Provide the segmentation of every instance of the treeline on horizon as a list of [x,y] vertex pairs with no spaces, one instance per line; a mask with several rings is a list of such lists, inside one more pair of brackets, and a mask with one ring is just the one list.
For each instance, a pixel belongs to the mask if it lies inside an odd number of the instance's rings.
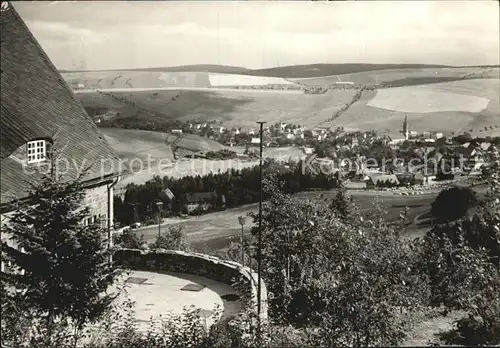
[[[123,199],[115,195],[114,202],[114,217],[121,225],[128,225],[135,222],[153,223],[157,221],[158,211],[156,202],[160,200],[160,192],[168,188],[176,197],[170,202],[165,202],[162,213],[163,217],[177,215],[183,211],[184,196],[189,193],[215,192],[220,198],[223,194],[225,198],[225,206],[219,198],[215,203],[212,210],[218,210],[226,208],[232,208],[258,202],[260,198],[260,171],[259,166],[238,170],[232,169],[222,173],[212,173],[202,176],[188,176],[181,178],[164,177],[156,176],[151,180],[142,185],[128,184]],[[307,190],[316,189],[326,190],[340,187],[338,178],[321,172],[317,174],[303,171],[301,162],[290,161],[286,164],[280,164],[273,160],[267,160],[263,167],[263,175],[272,171],[284,185],[283,190],[288,193],[295,193]],[[269,198],[264,194],[264,199]]]
[[194,71],[205,72],[232,74],[251,75],[273,77],[294,78],[300,78],[319,77],[331,75],[337,75],[354,73],[377,70],[400,69],[437,68],[498,68],[500,65],[465,65],[457,66],[433,64],[380,64],[358,63],[339,63],[335,64],[325,63],[314,64],[281,66],[258,69],[248,69],[243,67],[222,65],[206,64],[164,67],[133,68],[125,69],[93,70],[70,70],[62,69],[58,71],[61,73],[77,73],[94,72],[117,71],[146,71],[169,72],[190,72]]

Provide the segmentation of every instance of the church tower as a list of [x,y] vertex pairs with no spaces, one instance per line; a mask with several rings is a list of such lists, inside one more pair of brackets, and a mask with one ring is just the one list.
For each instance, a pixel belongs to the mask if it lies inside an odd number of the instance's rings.
[[408,140],[409,138],[409,128],[407,114],[405,114],[405,119],[403,125],[402,133],[404,134],[405,138],[405,140]]

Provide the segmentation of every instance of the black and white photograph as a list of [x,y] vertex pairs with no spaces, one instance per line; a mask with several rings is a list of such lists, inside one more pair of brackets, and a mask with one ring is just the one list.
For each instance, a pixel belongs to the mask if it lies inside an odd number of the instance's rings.
[[11,348],[232,348],[500,346],[500,6],[498,1],[150,1],[0,1],[1,64],[0,167],[1,264],[1,347]]

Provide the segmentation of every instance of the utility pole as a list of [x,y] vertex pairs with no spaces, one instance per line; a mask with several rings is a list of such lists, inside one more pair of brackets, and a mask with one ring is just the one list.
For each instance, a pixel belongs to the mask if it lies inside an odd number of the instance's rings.
[[244,227],[246,220],[245,216],[239,216],[238,219],[239,223],[241,226],[241,262],[242,266],[245,266],[244,257]]
[[257,256],[258,266],[258,280],[257,299],[258,303],[257,312],[258,317],[257,322],[258,326],[257,328],[258,338],[260,341],[261,329],[261,289],[262,283],[261,279],[262,263],[262,212],[263,188],[263,179],[262,175],[263,155],[263,126],[265,122],[257,122],[260,126],[260,189],[259,212],[259,221],[258,244]]
[[131,224],[135,224],[136,220],[136,205],[139,203],[129,203],[127,204],[133,207],[133,223]]
[[156,202],[158,209],[158,238],[160,238],[161,234],[161,215],[162,211],[163,203],[162,201],[158,201]]

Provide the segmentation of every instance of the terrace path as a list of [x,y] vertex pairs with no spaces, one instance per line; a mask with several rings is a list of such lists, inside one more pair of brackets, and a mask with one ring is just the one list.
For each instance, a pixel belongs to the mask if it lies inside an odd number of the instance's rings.
[[[137,271],[133,271],[119,282],[119,285],[125,285],[125,294],[121,295],[122,300],[128,298],[135,303],[135,314],[139,330],[146,330],[149,326],[151,318],[156,319],[168,317],[169,313],[176,315],[182,314],[184,308],[192,306],[201,310],[200,315],[205,318],[204,323],[207,327],[222,319],[223,320],[238,314],[241,308],[240,300],[232,301],[227,301],[221,298],[225,295],[236,295],[235,291],[230,285],[199,276],[189,274],[168,272],[160,273]],[[204,286],[200,291],[186,291],[180,289],[189,284],[198,284]],[[218,305],[222,311],[222,316],[214,314],[214,308]]]

